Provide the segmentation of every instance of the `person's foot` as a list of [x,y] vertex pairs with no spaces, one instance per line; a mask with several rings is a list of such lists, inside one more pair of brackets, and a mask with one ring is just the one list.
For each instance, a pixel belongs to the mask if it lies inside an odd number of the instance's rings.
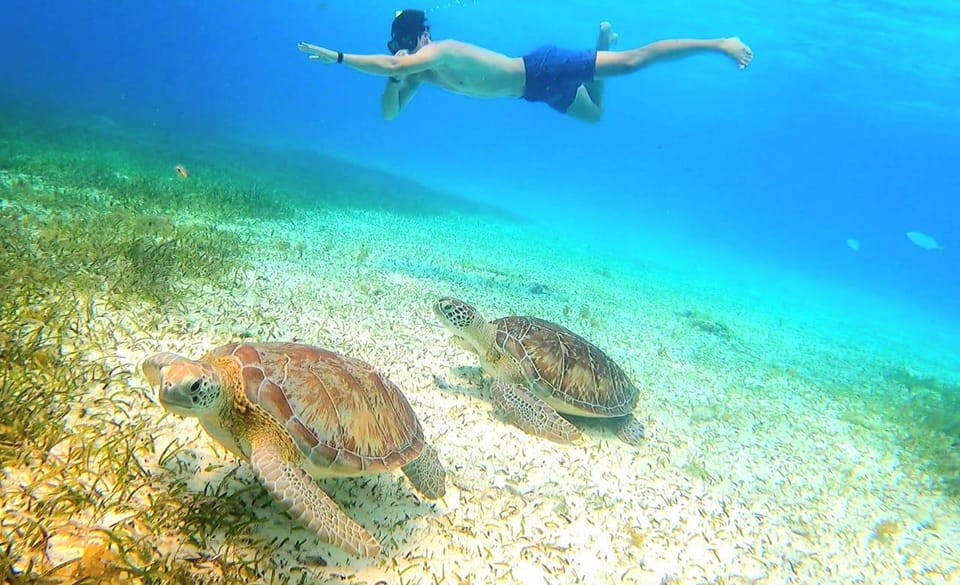
[[596,46],[597,50],[607,50],[618,41],[619,35],[611,30],[611,23],[605,21],[600,23],[600,29]]
[[751,49],[737,37],[731,37],[720,41],[720,49],[737,63],[740,70],[747,67],[753,59],[753,54]]

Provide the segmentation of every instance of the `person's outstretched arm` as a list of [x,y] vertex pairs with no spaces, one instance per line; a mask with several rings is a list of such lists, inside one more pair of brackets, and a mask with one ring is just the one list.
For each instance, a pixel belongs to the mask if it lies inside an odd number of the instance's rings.
[[309,60],[324,63],[341,63],[355,70],[372,75],[387,77],[395,77],[408,75],[424,71],[439,64],[443,60],[444,52],[441,45],[435,43],[427,45],[415,53],[406,55],[364,55],[348,54],[302,42],[297,45],[301,51],[310,54]]

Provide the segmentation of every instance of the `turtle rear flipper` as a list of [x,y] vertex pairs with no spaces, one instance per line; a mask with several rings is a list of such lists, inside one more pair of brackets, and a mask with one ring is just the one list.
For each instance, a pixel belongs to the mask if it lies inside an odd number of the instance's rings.
[[637,446],[641,444],[645,437],[645,426],[632,415],[627,415],[619,424],[616,433],[619,438],[628,444],[633,446]]
[[548,404],[534,395],[521,385],[495,381],[491,387],[494,404],[510,421],[526,432],[560,443],[571,443],[580,438],[580,431],[571,423],[560,415]]
[[253,445],[251,463],[259,479],[272,495],[290,514],[316,533],[322,541],[357,556],[373,557],[380,553],[380,543],[365,529],[343,513],[337,505],[301,466],[286,459],[278,446],[268,442]]
[[420,455],[417,459],[402,467],[402,471],[420,492],[428,498],[433,499],[441,497],[445,494],[445,471],[435,450],[429,445],[425,445]]

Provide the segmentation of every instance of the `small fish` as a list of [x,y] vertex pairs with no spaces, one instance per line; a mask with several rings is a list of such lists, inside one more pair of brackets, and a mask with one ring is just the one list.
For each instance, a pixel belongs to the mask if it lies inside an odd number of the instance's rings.
[[853,252],[859,252],[861,245],[858,239],[850,238],[845,241],[847,245]]
[[905,233],[906,237],[912,241],[916,245],[927,250],[933,250],[943,253],[943,247],[932,237],[924,233],[916,231],[909,231]]
[[182,164],[178,164],[173,168],[177,174],[178,178],[182,180],[185,180],[189,178],[189,174],[186,168]]

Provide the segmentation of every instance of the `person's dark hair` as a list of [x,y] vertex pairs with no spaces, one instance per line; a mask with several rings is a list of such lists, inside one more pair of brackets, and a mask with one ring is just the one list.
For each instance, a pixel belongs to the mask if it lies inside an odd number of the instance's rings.
[[392,55],[403,49],[411,52],[416,49],[420,36],[430,28],[426,21],[425,13],[420,10],[409,9],[398,12],[392,24],[391,31],[391,39],[386,46]]

